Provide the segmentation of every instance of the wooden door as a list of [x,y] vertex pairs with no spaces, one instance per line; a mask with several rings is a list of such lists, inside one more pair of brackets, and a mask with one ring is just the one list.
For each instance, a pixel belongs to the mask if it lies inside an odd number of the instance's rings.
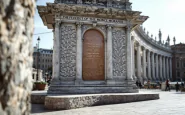
[[83,49],[83,57],[82,72],[83,80],[103,80],[105,79],[104,70],[105,59],[104,56],[104,40],[103,36],[98,30],[92,29],[90,30],[89,30],[84,34]]

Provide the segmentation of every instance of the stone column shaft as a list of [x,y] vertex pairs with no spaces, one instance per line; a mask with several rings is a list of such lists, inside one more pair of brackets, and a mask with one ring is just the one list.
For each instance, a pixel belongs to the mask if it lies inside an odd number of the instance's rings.
[[159,59],[160,57],[160,77],[162,81],[164,80],[163,75],[163,71],[162,67],[163,69],[162,63],[163,65],[162,60],[162,56],[160,55]]
[[82,41],[81,28],[81,24],[77,24],[77,39],[76,52],[77,50],[76,57],[76,81],[81,81],[82,79]]
[[141,76],[141,53],[140,55],[141,51],[141,47],[138,43],[137,50],[137,76],[140,81],[142,81]]
[[166,61],[166,71],[167,79],[170,79],[169,74],[169,61],[167,56]]
[[172,58],[170,56],[170,71],[169,69],[170,73],[170,77],[172,80]]
[[154,57],[154,53],[152,53],[152,77],[154,81],[156,80],[155,77],[155,66]]
[[165,57],[163,57],[163,76],[165,80],[167,79],[166,76],[166,70],[165,61]]
[[148,51],[147,56],[148,69],[148,79],[152,80],[151,79],[151,70],[150,57],[150,51]]
[[55,46],[54,44],[53,60],[53,80],[51,81],[55,81],[56,80],[57,82],[60,76],[60,59],[59,61],[60,49],[59,51],[60,47],[60,22],[58,21],[57,20],[55,24],[54,37],[54,42]]
[[159,75],[159,70],[158,59],[158,55],[156,53],[156,79],[159,80],[160,80]]
[[107,31],[107,80],[112,80],[113,78],[112,79],[113,74],[113,70],[112,59],[112,27],[110,26],[108,26]]
[[127,24],[126,34],[127,36],[127,41],[126,39],[127,43],[127,75],[126,79],[129,80],[133,80],[132,77],[132,64],[131,63],[132,59],[131,46],[132,46],[131,43],[131,34],[130,36],[131,30],[131,24]]
[[137,79],[135,76],[135,44],[133,36],[132,38],[132,77],[134,80],[138,80]]
[[146,49],[144,47],[143,52],[143,74],[144,80],[147,80],[146,73]]

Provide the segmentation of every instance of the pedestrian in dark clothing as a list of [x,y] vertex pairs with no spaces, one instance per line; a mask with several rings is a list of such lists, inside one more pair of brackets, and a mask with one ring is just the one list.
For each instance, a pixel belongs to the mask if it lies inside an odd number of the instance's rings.
[[140,81],[139,82],[138,84],[140,89],[142,88],[142,85]]
[[184,83],[182,81],[181,83],[181,88],[185,87],[184,86]]
[[170,83],[169,79],[167,80],[166,81],[166,87],[165,91],[167,91],[167,88],[170,92],[170,86],[169,81]]
[[176,88],[176,92],[180,91],[179,90],[180,84],[179,86],[178,81],[175,86]]
[[136,82],[136,86],[138,87],[139,83],[138,84],[138,79]]

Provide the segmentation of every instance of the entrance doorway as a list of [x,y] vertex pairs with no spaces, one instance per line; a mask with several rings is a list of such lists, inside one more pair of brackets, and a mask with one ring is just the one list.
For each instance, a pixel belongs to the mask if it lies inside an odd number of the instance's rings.
[[90,80],[88,81],[97,80],[104,80],[105,78],[105,62],[104,45],[104,38],[102,34],[97,30],[93,29],[91,29],[86,32],[85,32],[84,36],[83,47],[83,51],[82,68],[82,72],[83,80]]

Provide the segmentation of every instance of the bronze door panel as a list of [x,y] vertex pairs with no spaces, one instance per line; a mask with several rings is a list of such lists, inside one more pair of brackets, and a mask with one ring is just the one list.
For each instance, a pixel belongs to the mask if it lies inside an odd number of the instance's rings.
[[90,29],[92,30],[88,30],[84,35],[83,48],[83,57],[82,72],[83,80],[103,80],[105,79],[104,74],[104,41],[103,35],[98,31],[94,29]]

